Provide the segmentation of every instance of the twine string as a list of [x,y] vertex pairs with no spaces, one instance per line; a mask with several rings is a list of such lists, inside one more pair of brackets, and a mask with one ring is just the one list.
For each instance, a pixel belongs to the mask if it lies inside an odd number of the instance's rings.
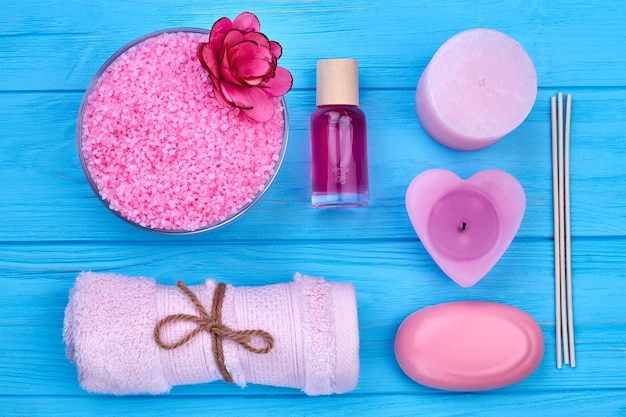
[[[233,379],[225,364],[223,346],[223,339],[230,339],[252,353],[265,354],[272,350],[274,342],[273,336],[264,330],[234,330],[222,323],[222,308],[226,287],[225,283],[219,283],[214,292],[210,315],[195,294],[181,281],[177,281],[177,286],[189,299],[200,315],[180,314],[172,314],[160,320],[154,328],[154,339],[158,346],[167,350],[173,350],[187,343],[203,331],[211,334],[212,350],[215,361],[224,381],[232,383]],[[190,322],[197,326],[178,340],[172,343],[165,342],[161,337],[162,328],[174,322]],[[265,345],[259,349],[250,344],[254,335],[263,339]]]

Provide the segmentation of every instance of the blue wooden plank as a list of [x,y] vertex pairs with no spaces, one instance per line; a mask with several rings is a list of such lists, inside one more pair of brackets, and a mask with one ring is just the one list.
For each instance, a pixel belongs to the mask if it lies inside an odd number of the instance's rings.
[[297,88],[312,88],[314,84],[314,63],[319,58],[350,55],[362,61],[363,87],[403,87],[413,84],[438,47],[457,32],[474,27],[489,27],[508,33],[524,45],[535,62],[541,86],[589,86],[606,87],[626,85],[626,56],[616,51],[614,46],[626,44],[622,23],[626,17],[626,10],[619,0],[603,2],[601,7],[592,2],[574,1],[565,6],[559,3],[538,1],[474,2],[455,0],[436,5],[396,0],[383,2],[350,0],[329,3],[318,7],[307,2],[243,1],[233,4],[207,4],[201,1],[186,2],[184,7],[162,0],[149,3],[120,1],[86,5],[79,1],[32,1],[24,8],[19,0],[5,0],[0,15],[4,36],[0,57],[0,70],[7,75],[0,78],[0,90],[83,90],[97,69],[111,54],[135,38],[160,29],[185,26],[210,28],[213,22],[221,16],[235,17],[239,11],[253,10],[261,17],[264,30],[284,45],[284,65],[294,71]]
[[353,415],[382,417],[413,416],[456,416],[477,415],[489,417],[539,415],[548,417],[578,414],[610,416],[622,416],[626,410],[626,398],[622,392],[613,391],[601,392],[591,391],[582,395],[578,392],[549,391],[540,393],[506,394],[467,394],[391,395],[385,396],[351,395],[312,398],[290,397],[220,398],[208,395],[189,397],[163,397],[154,399],[149,397],[119,398],[95,396],[91,397],[72,398],[51,396],[16,397],[0,397],[0,404],[6,417],[20,417],[26,415],[69,416],[108,416],[113,415],[136,416],[175,414],[190,416],[206,416],[208,412],[216,415],[239,416],[252,412],[257,416],[283,416],[287,417],[318,416],[348,416]]
[[[61,335],[63,312],[76,275],[82,270],[111,271],[134,276],[152,276],[163,284],[173,285],[178,278],[194,285],[210,277],[236,285],[256,286],[289,281],[295,271],[324,276],[329,280],[354,282],[357,293],[361,336],[361,377],[355,394],[428,394],[430,390],[415,384],[402,374],[393,357],[393,341],[397,327],[412,312],[432,304],[466,299],[502,302],[525,310],[540,323],[546,342],[546,353],[539,370],[527,380],[505,390],[513,392],[541,392],[557,386],[561,389],[582,390],[593,380],[595,389],[625,389],[623,335],[626,330],[626,312],[623,308],[623,295],[626,291],[626,276],[623,265],[626,260],[626,239],[606,241],[592,239],[575,242],[574,259],[576,331],[579,365],[576,370],[555,370],[552,261],[549,256],[541,256],[551,251],[551,241],[523,239],[515,242],[498,264],[484,279],[470,289],[461,288],[446,277],[417,242],[308,243],[302,242],[198,245],[108,244],[40,245],[35,252],[32,245],[1,245],[0,303],[3,313],[0,325],[0,392],[9,395],[86,395],[77,385],[75,370],[65,358]],[[297,390],[259,387],[243,390],[220,383],[176,388],[171,395],[299,395]],[[602,294],[600,304],[595,294]]]
[[[552,192],[550,150],[549,96],[555,91],[541,90],[534,109],[525,123],[495,145],[482,151],[466,153],[449,150],[430,139],[421,128],[414,110],[413,90],[364,90],[363,101],[369,124],[370,171],[372,202],[368,209],[357,211],[321,211],[312,208],[309,200],[310,190],[308,120],[314,105],[314,95],[307,91],[298,90],[289,94],[291,132],[288,152],[283,167],[270,191],[259,204],[234,224],[202,236],[182,238],[182,242],[253,239],[290,239],[296,227],[301,239],[385,238],[412,239],[416,238],[403,206],[406,188],[414,176],[430,167],[449,169],[466,178],[483,169],[503,169],[516,176],[525,189],[528,202],[526,214],[518,236],[552,237]],[[0,108],[3,116],[13,122],[1,125],[0,180],[4,185],[0,198],[4,221],[0,223],[0,241],[120,239],[170,241],[174,239],[151,235],[127,225],[111,214],[95,197],[88,185],[79,164],[75,142],[75,122],[81,93],[13,94],[0,94]],[[574,90],[574,124],[572,130],[572,224],[574,236],[624,236],[626,193],[622,184],[614,180],[626,177],[626,166],[623,162],[626,144],[622,137],[626,118],[626,90],[585,90]]]

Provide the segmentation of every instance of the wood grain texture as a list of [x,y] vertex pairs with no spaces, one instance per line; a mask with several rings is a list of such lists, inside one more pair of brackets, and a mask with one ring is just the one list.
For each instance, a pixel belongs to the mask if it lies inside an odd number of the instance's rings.
[[[497,417],[504,415],[528,415],[532,413],[548,417],[581,414],[612,416],[621,416],[626,410],[626,399],[621,392],[608,391],[604,392],[590,392],[583,396],[579,393],[548,392],[520,394],[503,393],[492,393],[488,395],[431,393],[422,395],[389,395],[383,396],[355,395],[315,398],[308,398],[306,402],[293,397],[237,396],[223,399],[211,396],[169,397],[151,398],[147,397],[127,398],[94,397],[64,398],[58,399],[53,396],[10,398],[0,397],[0,406],[10,410],[6,417],[32,415],[65,416],[69,414],[96,416],[124,415],[133,417],[159,414],[167,410],[174,410],[182,416],[206,416],[208,412],[217,415],[244,415],[254,410],[255,414],[291,417],[329,415],[371,415],[383,417],[395,417],[399,416],[416,417],[427,415],[463,416],[474,415]],[[14,412],[15,408],[24,412]]]
[[[416,236],[410,227],[404,206],[404,193],[412,178],[423,170],[436,167],[449,169],[466,178],[482,169],[493,168],[506,170],[518,178],[525,189],[528,201],[527,212],[518,236],[551,238],[552,234],[552,200],[550,164],[549,90],[541,90],[536,104],[527,121],[515,131],[493,146],[479,152],[458,152],[442,147],[428,137],[419,124],[414,109],[414,90],[366,90],[362,92],[363,107],[368,117],[372,205],[365,211],[321,212],[309,206],[310,180],[308,162],[308,118],[314,106],[314,92],[296,90],[288,94],[291,132],[287,157],[274,185],[262,201],[239,221],[213,233],[182,239],[186,241],[210,241],[230,239],[293,239],[293,228],[301,225],[298,239],[372,238],[372,229],[377,237],[410,239]],[[0,93],[0,107],[5,118],[13,122],[0,125],[0,135],[4,142],[0,156],[0,180],[4,187],[0,199],[4,220],[0,225],[0,241],[28,241],[35,237],[45,240],[105,239],[110,240],[144,239],[169,240],[150,236],[121,222],[99,202],[86,182],[78,161],[75,140],[75,122],[82,93]],[[623,236],[626,222],[626,188],[614,179],[625,177],[623,128],[626,119],[626,90],[604,91],[570,90],[574,96],[572,139],[572,226],[574,236]],[[38,198],[37,204],[29,203],[32,198]]]
[[[430,1],[372,0],[314,1],[274,0],[213,2],[190,0],[184,2],[129,0],[86,2],[75,0],[4,0],[0,9],[0,341],[0,416],[210,415],[334,416],[359,414],[364,416],[555,415],[583,414],[609,416],[626,415],[626,232],[626,53],[626,7],[619,1]],[[122,222],[101,204],[87,183],[78,162],[75,141],[76,116],[84,92],[96,71],[112,53],[139,36],[167,27],[209,27],[221,16],[233,17],[247,9],[260,16],[263,31],[283,45],[281,63],[294,74],[294,89],[286,96],[290,120],[289,151],[276,181],[260,203],[234,223],[213,232],[187,237],[169,237],[144,232]],[[78,387],[76,371],[65,356],[61,330],[69,290],[82,269],[153,277],[165,285],[181,279],[191,285],[209,277],[237,285],[263,285],[289,281],[295,271],[355,284],[358,299],[361,348],[361,378],[355,392],[312,399],[295,390],[253,385],[243,389],[221,383],[175,387],[169,395],[126,397],[90,395]],[[433,53],[451,35],[473,27],[489,27],[510,34],[524,46],[535,63],[539,79],[538,99],[526,122],[494,146],[475,152],[456,152],[440,146],[426,135],[415,114],[414,87]],[[546,354],[537,372],[517,385],[488,393],[458,394],[431,390],[413,383],[400,371],[393,354],[393,340],[399,323],[413,311],[432,304],[463,299],[499,301],[524,309],[540,323],[546,342]],[[489,274],[473,288],[463,289],[447,278],[428,256],[411,227],[404,206],[405,189],[416,174],[433,167],[450,169],[465,178],[487,167],[506,170],[519,179],[527,194],[528,206],[522,225],[510,248]],[[315,105],[315,60],[346,55],[360,60],[361,102],[368,119],[372,204],[359,210],[315,210],[310,205],[308,122]],[[573,258],[578,368],[556,370],[554,349],[553,248],[549,97],[559,91],[573,94],[571,169]]]

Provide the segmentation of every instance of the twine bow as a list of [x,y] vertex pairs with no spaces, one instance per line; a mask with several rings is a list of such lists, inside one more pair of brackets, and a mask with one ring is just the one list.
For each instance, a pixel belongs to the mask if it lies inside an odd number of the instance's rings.
[[[263,330],[233,330],[222,323],[222,306],[226,287],[225,283],[219,283],[215,290],[210,315],[192,291],[188,289],[182,281],[178,281],[176,286],[190,299],[200,315],[180,314],[172,314],[160,320],[154,328],[154,340],[161,348],[169,350],[175,349],[185,344],[202,332],[207,332],[211,335],[212,349],[216,363],[224,381],[232,383],[233,379],[225,364],[223,349],[223,339],[231,339],[247,350],[253,353],[266,354],[272,350],[274,342],[272,335]],[[176,342],[172,343],[166,343],[161,338],[161,332],[163,327],[171,323],[182,321],[194,323],[196,327]],[[252,336],[258,336],[264,339],[265,346],[261,348],[256,348],[250,344]]]

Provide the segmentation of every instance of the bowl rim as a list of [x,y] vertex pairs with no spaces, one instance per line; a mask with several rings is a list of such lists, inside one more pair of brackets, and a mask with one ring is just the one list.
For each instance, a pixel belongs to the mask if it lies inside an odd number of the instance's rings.
[[289,117],[285,97],[281,97],[283,109],[283,134],[280,152],[272,173],[266,182],[263,189],[255,194],[254,198],[234,213],[219,221],[193,230],[177,229],[160,229],[142,225],[129,219],[110,207],[110,203],[103,198],[90,173],[82,148],[83,115],[87,106],[88,99],[108,67],[131,48],[151,38],[167,33],[189,32],[193,33],[210,34],[210,30],[191,27],[177,27],[153,31],[129,42],[120,48],[104,62],[92,78],[82,98],[77,117],[76,128],[76,143],[80,164],[88,183],[100,202],[119,218],[131,225],[143,230],[165,235],[189,235],[202,233],[217,229],[233,222],[251,209],[267,192],[275,180],[284,161],[287,150],[289,135]]

